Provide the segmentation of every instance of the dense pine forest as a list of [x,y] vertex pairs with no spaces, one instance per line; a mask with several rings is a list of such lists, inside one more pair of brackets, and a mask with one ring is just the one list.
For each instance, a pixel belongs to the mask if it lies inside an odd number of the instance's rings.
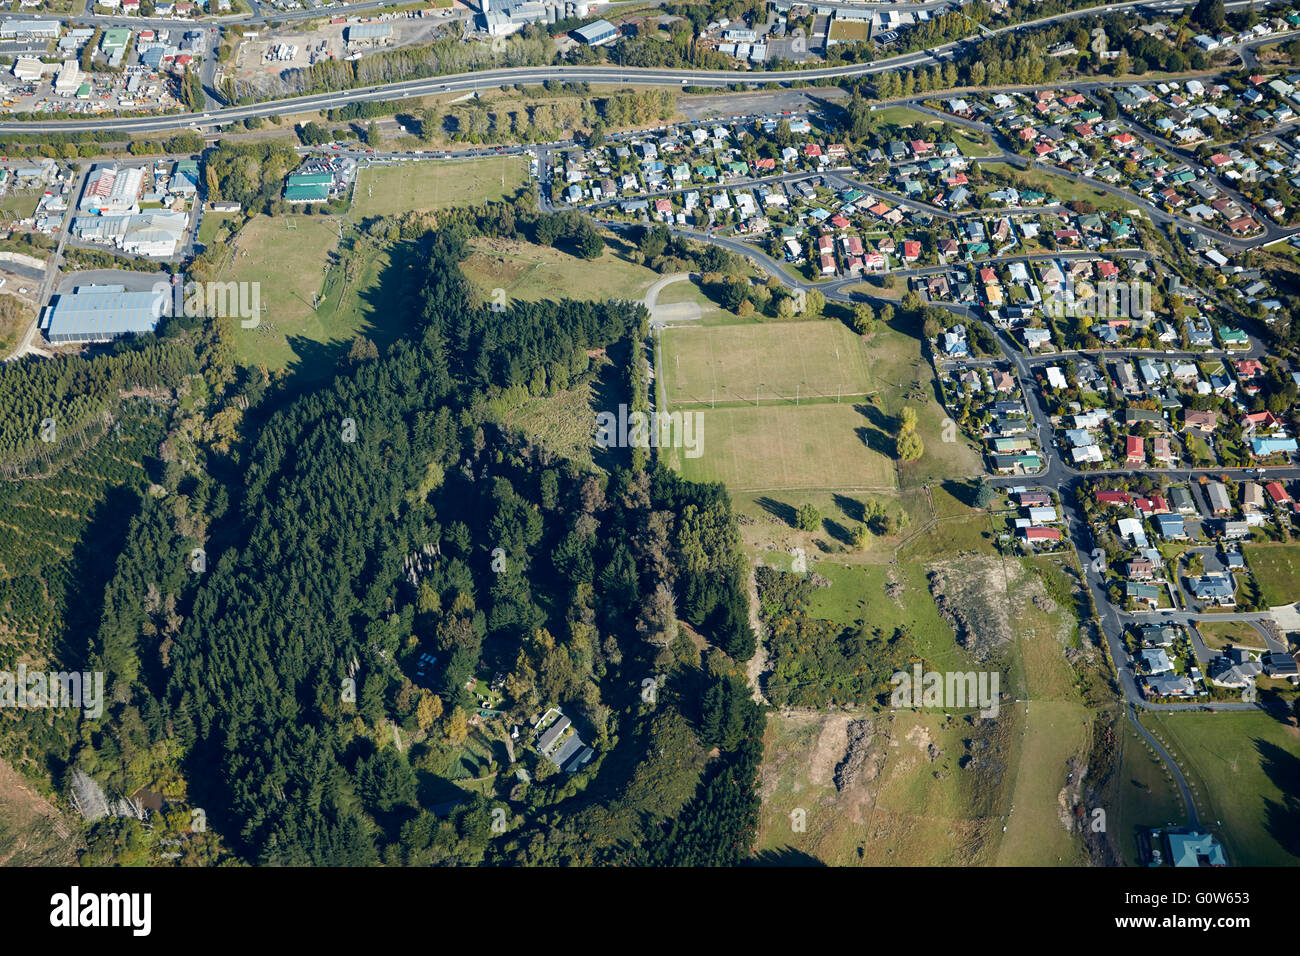
[[[594,378],[594,355],[639,355],[648,317],[639,303],[521,302],[500,313],[484,306],[460,270],[468,229],[460,224],[419,236],[418,330],[381,355],[352,361],[329,383],[289,395],[232,361],[218,331],[205,322],[180,323],[99,356],[0,368],[0,392],[25,396],[1,436],[0,459],[18,475],[0,498],[0,559],[6,567],[0,668],[24,658],[52,668],[92,667],[106,673],[108,705],[98,720],[71,713],[0,713],[0,753],[60,802],[97,787],[108,797],[160,800],[147,825],[131,813],[109,813],[86,827],[85,863],[395,864],[729,864],[748,857],[758,819],[756,784],[764,719],[741,668],[755,650],[735,518],[722,486],[689,484],[644,455],[625,454],[603,473],[585,470],[497,423],[493,400],[511,389],[537,396]],[[559,708],[592,752],[584,766],[561,769],[537,751],[534,723]],[[55,405],[77,440],[51,446],[38,431]],[[644,383],[628,372],[629,400],[644,401]],[[11,570],[36,554],[25,575]]]

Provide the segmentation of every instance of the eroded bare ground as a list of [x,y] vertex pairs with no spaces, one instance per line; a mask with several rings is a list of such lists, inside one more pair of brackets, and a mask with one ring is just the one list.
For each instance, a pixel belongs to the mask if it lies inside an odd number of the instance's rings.
[[75,828],[69,826],[57,809],[36,791],[33,786],[4,761],[0,761],[0,866],[66,866],[75,864],[78,841]]
[[958,643],[979,661],[984,662],[1001,652],[1013,639],[1007,596],[1009,590],[1008,571],[999,557],[967,556],[960,561],[942,562],[929,565],[928,579],[932,596],[940,613],[954,629]]
[[[769,746],[759,779],[767,812],[762,843],[783,845],[829,864],[904,865],[972,865],[981,862],[999,817],[998,801],[989,794],[1000,786],[1005,769],[1005,741],[968,722],[916,723],[889,713],[826,713],[789,709],[772,716]],[[803,810],[807,831],[794,832],[787,817],[795,809]],[[935,797],[937,786],[946,796]]]

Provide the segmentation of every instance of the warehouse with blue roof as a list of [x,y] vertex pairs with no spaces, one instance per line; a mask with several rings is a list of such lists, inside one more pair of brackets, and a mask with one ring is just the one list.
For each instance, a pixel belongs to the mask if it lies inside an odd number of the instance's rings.
[[580,41],[591,46],[598,46],[612,41],[618,37],[618,28],[606,20],[602,19],[575,29],[572,33]]
[[128,291],[122,285],[79,286],[71,292],[54,296],[46,309],[41,326],[45,337],[52,345],[72,345],[109,342],[124,335],[154,332],[159,321],[169,310],[170,296],[152,291]]

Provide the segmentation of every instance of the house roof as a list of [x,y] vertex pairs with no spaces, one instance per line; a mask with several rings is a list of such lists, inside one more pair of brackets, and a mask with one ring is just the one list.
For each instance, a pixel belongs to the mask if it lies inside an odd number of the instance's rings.
[[1197,832],[1168,834],[1171,855],[1170,864],[1177,867],[1216,866],[1227,866],[1227,861],[1222,848],[1213,836]]

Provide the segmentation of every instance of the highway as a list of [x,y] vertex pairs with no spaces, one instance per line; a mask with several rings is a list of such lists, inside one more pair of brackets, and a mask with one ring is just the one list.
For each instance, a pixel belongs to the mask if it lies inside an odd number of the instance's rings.
[[[921,66],[948,59],[972,38],[965,38],[921,51],[860,64],[782,71],[719,71],[609,66],[566,66],[516,67],[434,77],[222,108],[200,113],[174,113],[150,117],[0,122],[0,133],[79,132],[109,130],[137,133],[154,133],[200,126],[213,126],[252,118],[338,108],[356,102],[411,98],[446,92],[472,92],[498,85],[537,84],[557,80],[574,83],[723,87],[735,84],[761,84],[844,79]],[[1139,7],[1152,12],[1185,5],[1179,0],[1127,0],[1123,2],[1068,11],[1032,21],[996,28],[986,35],[993,36],[1039,27],[1055,22]],[[1225,8],[1248,7],[1254,0],[1231,0]],[[331,10],[312,11],[317,17],[331,15]],[[1242,46],[1271,42],[1269,37]],[[178,26],[178,21],[167,21],[167,26]]]

